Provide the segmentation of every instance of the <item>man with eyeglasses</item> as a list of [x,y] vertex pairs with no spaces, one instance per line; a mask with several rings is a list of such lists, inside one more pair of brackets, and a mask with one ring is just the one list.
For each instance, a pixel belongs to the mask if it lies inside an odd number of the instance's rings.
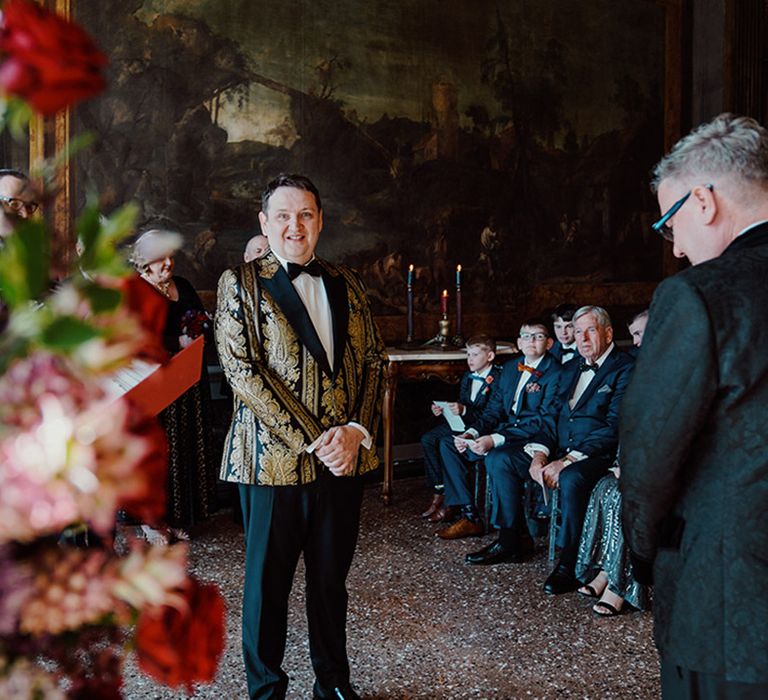
[[621,424],[621,487],[624,529],[637,580],[654,583],[655,638],[660,654],[663,698],[768,698],[768,431],[765,426],[768,403],[768,219],[768,130],[752,119],[725,114],[701,126],[680,141],[655,168],[653,183],[663,215],[653,228],[673,242],[674,255],[688,258],[692,266],[663,281],[655,292],[637,366],[623,404]]
[[685,136],[655,168],[652,185],[664,216],[652,227],[672,242],[674,255],[688,258],[692,266],[663,281],[655,291],[635,375],[624,399],[621,424],[623,521],[636,577],[643,582],[654,581],[655,636],[661,659],[662,692],[665,698],[768,698],[768,439],[765,417],[768,393],[768,300],[765,293],[768,276],[768,130],[751,118],[723,114]]
[[28,177],[20,171],[12,169],[0,169],[0,229],[0,239],[8,237],[13,231],[19,219],[26,219],[33,215],[39,208],[35,192]]

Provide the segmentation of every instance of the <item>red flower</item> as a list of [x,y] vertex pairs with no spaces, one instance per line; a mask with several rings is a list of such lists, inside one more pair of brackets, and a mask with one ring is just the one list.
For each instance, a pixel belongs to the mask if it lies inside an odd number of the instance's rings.
[[488,376],[487,374],[486,380],[485,380],[487,384],[491,384],[494,380],[494,379],[493,375],[489,374]]
[[0,51],[5,54],[0,70],[0,86],[7,93],[19,96],[29,102],[36,111],[47,115],[101,92],[106,84],[100,71],[107,63],[107,59],[81,27],[27,0],[9,0],[3,5],[0,38]]
[[211,584],[201,584],[192,577],[182,593],[187,605],[182,609],[166,606],[145,610],[138,621],[135,640],[139,669],[169,687],[175,688],[185,685],[188,692],[192,693],[192,684],[196,682],[209,683],[215,676],[218,660],[223,650],[225,638],[224,601],[217,587]]

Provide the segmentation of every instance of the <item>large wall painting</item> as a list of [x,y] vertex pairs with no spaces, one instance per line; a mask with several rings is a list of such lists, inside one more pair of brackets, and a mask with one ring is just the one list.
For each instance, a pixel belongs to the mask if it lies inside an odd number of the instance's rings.
[[76,18],[94,34],[111,57],[109,93],[76,110],[76,129],[95,132],[97,145],[75,161],[79,203],[91,189],[107,193],[106,208],[134,198],[141,206],[141,224],[180,229],[187,241],[178,269],[201,289],[213,289],[221,270],[240,261],[245,242],[257,229],[259,191],[278,172],[303,172],[314,178],[324,196],[324,226],[319,252],[330,259],[355,265],[364,275],[377,315],[405,313],[405,270],[415,264],[417,308],[437,309],[440,289],[450,286],[455,265],[462,264],[465,310],[515,309],[537,284],[550,280],[585,280],[597,283],[659,279],[662,247],[647,231],[657,209],[647,187],[649,169],[662,153],[664,8],[662,3],[564,0],[401,0],[143,0],[112,2],[76,0]]

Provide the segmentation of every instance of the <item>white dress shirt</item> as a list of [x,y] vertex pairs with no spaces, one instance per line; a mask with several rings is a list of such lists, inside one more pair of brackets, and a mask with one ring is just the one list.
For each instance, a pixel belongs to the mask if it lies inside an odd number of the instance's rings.
[[[327,293],[322,277],[304,273],[299,275],[292,280],[293,286],[305,307],[326,354],[330,366],[334,367],[333,319]],[[356,428],[362,432],[364,436],[362,446],[369,450],[372,444],[372,437],[365,427],[355,422],[349,422],[348,425]],[[288,261],[272,251],[274,255],[287,272]],[[316,441],[306,451],[313,452]],[[316,258],[313,256],[305,265]]]

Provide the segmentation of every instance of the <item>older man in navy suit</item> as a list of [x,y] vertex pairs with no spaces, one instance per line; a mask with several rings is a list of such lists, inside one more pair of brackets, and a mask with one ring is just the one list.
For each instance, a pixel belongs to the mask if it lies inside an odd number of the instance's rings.
[[[474,509],[466,480],[467,462],[485,458],[495,503],[494,521],[497,525],[507,520],[500,521],[498,504],[502,494],[507,497],[507,490],[503,476],[497,483],[492,465],[500,455],[520,447],[543,428],[544,420],[554,421],[556,411],[552,409],[556,399],[560,364],[547,352],[552,344],[546,323],[537,319],[530,319],[521,326],[518,347],[523,354],[519,362],[508,361],[503,369],[498,389],[493,394],[486,408],[465,434],[454,438],[443,438],[440,444],[441,456],[445,468],[447,500],[454,505],[461,505],[464,510],[464,517],[438,534],[447,540],[483,532]],[[517,539],[518,531],[515,527],[501,537],[497,547],[487,547],[482,560],[469,563],[494,563],[519,559],[522,555]]]
[[529,472],[533,479],[544,486],[560,489],[562,526],[560,532],[561,552],[559,562],[544,584],[544,591],[549,594],[567,593],[579,587],[574,573],[580,536],[590,492],[599,479],[606,474],[616,455],[618,440],[619,407],[628,382],[633,361],[629,355],[618,350],[613,343],[613,330],[608,313],[602,307],[587,306],[579,308],[573,317],[576,340],[581,360],[563,368],[560,385],[561,404],[555,430],[550,430],[550,422],[524,449],[531,458]]

